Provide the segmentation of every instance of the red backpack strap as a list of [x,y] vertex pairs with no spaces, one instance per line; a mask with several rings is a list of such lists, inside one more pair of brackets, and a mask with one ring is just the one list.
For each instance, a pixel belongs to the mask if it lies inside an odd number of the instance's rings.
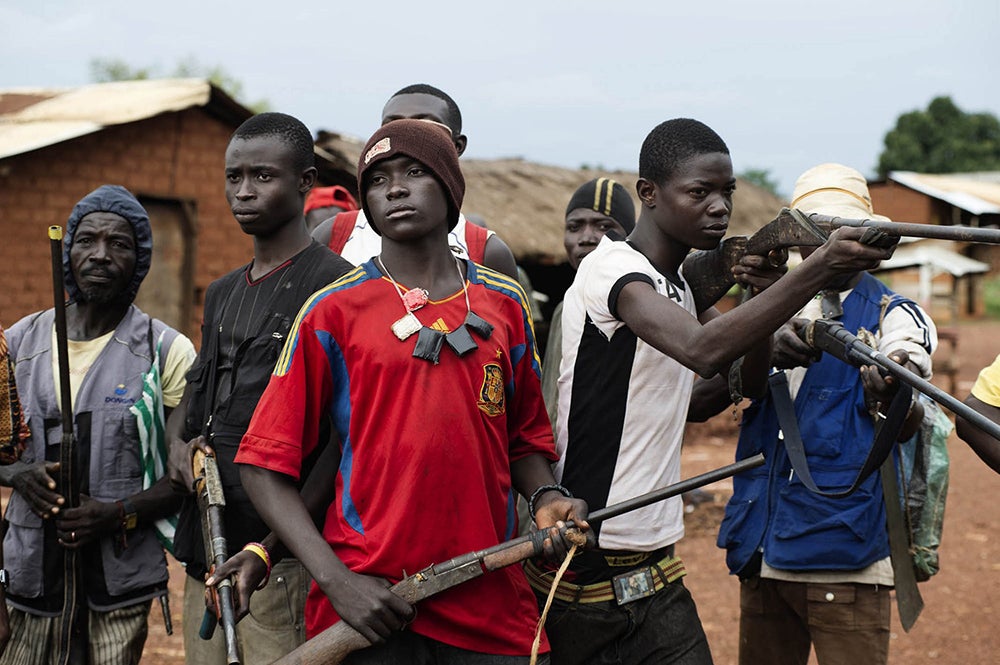
[[358,210],[338,213],[334,219],[329,244],[329,248],[337,254],[341,254],[354,229],[359,212]]
[[469,257],[472,261],[478,264],[484,264],[485,256],[485,248],[489,235],[489,230],[467,221],[465,225],[465,236]]

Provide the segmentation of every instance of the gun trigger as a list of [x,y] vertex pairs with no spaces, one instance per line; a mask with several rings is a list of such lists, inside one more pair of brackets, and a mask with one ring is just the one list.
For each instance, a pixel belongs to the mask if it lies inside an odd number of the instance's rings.
[[788,259],[788,252],[787,248],[781,247],[768,252],[767,259],[771,268],[778,268],[787,263]]

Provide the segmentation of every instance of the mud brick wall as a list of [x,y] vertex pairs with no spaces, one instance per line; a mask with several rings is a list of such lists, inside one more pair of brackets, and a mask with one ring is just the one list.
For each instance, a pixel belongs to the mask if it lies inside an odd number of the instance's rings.
[[27,314],[52,306],[51,264],[47,227],[54,224],[64,225],[73,206],[82,197],[102,184],[121,184],[137,195],[183,201],[192,217],[194,263],[191,317],[184,330],[198,345],[204,292],[211,281],[247,261],[252,254],[252,240],[240,231],[230,213],[224,194],[224,153],[234,127],[198,108],[165,114],[129,124],[110,127],[97,132],[0,161],[0,315],[0,322],[7,327]]

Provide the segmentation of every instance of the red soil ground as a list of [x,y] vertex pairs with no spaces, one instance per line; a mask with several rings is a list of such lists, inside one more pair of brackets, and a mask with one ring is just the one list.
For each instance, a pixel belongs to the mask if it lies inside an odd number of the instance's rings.
[[[954,433],[948,442],[951,456],[950,484],[940,556],[940,573],[919,586],[926,606],[910,634],[903,631],[894,613],[890,647],[890,665],[982,664],[1000,662],[1000,631],[996,630],[1000,612],[1000,511],[993,493],[1000,493],[1000,476],[991,471]],[[723,507],[731,492],[731,484],[722,483],[712,488],[716,503],[702,505],[689,515],[688,534],[677,547],[688,568],[687,582],[695,598],[717,665],[729,665],[737,663],[738,581],[727,575],[723,551],[715,547],[715,538]],[[711,422],[690,427],[683,458],[685,475],[691,475],[731,462],[736,431],[731,414],[719,415]],[[966,397],[981,367],[990,364],[1000,351],[1000,322],[977,322],[958,325],[956,397]],[[950,390],[943,376],[934,378],[936,384]],[[934,362],[941,363],[947,350],[943,349]]]
[[[920,586],[926,606],[915,628],[907,635],[894,617],[889,662],[894,665],[982,664],[1000,662],[1000,630],[996,627],[1000,616],[1000,509],[994,496],[1000,496],[1000,478],[981,462],[954,434],[951,440],[951,481],[941,553],[941,573]],[[731,485],[724,482],[708,488],[715,502],[701,505],[688,516],[688,535],[677,547],[688,568],[687,583],[695,596],[717,665],[733,665],[737,659],[738,582],[726,572],[723,552],[715,547],[715,535]],[[685,477],[732,462],[736,430],[731,412],[689,429],[683,457]],[[956,395],[965,398],[980,368],[990,363],[1000,351],[1000,322],[975,322],[958,325],[958,381]],[[175,629],[174,636],[166,636],[159,610],[154,607],[143,664],[179,665],[184,662],[181,629],[181,595],[184,573],[175,562],[171,562],[171,601]]]

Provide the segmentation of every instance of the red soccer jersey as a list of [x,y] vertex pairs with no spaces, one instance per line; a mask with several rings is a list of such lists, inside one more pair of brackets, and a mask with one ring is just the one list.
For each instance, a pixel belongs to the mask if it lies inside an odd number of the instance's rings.
[[[489,547],[513,536],[516,526],[510,463],[534,452],[555,460],[551,430],[541,398],[539,364],[524,294],[515,280],[466,261],[470,309],[495,327],[488,341],[472,334],[479,347],[460,358],[445,344],[438,364],[412,357],[416,335],[400,342],[389,327],[406,312],[394,287],[370,261],[314,295],[302,309],[235,460],[299,478],[303,461],[316,445],[321,418],[329,412],[342,441],[343,454],[336,482],[336,497],[325,518],[324,537],[341,560],[354,572],[398,581],[402,576],[473,550]],[[504,655],[528,655],[538,617],[536,600],[519,566],[510,566],[453,588],[422,602],[411,630],[462,649]],[[466,319],[466,302],[461,291],[442,301],[432,301],[415,313],[425,326],[453,331]],[[314,583],[307,604],[307,633],[314,635],[339,620],[330,603]]]

